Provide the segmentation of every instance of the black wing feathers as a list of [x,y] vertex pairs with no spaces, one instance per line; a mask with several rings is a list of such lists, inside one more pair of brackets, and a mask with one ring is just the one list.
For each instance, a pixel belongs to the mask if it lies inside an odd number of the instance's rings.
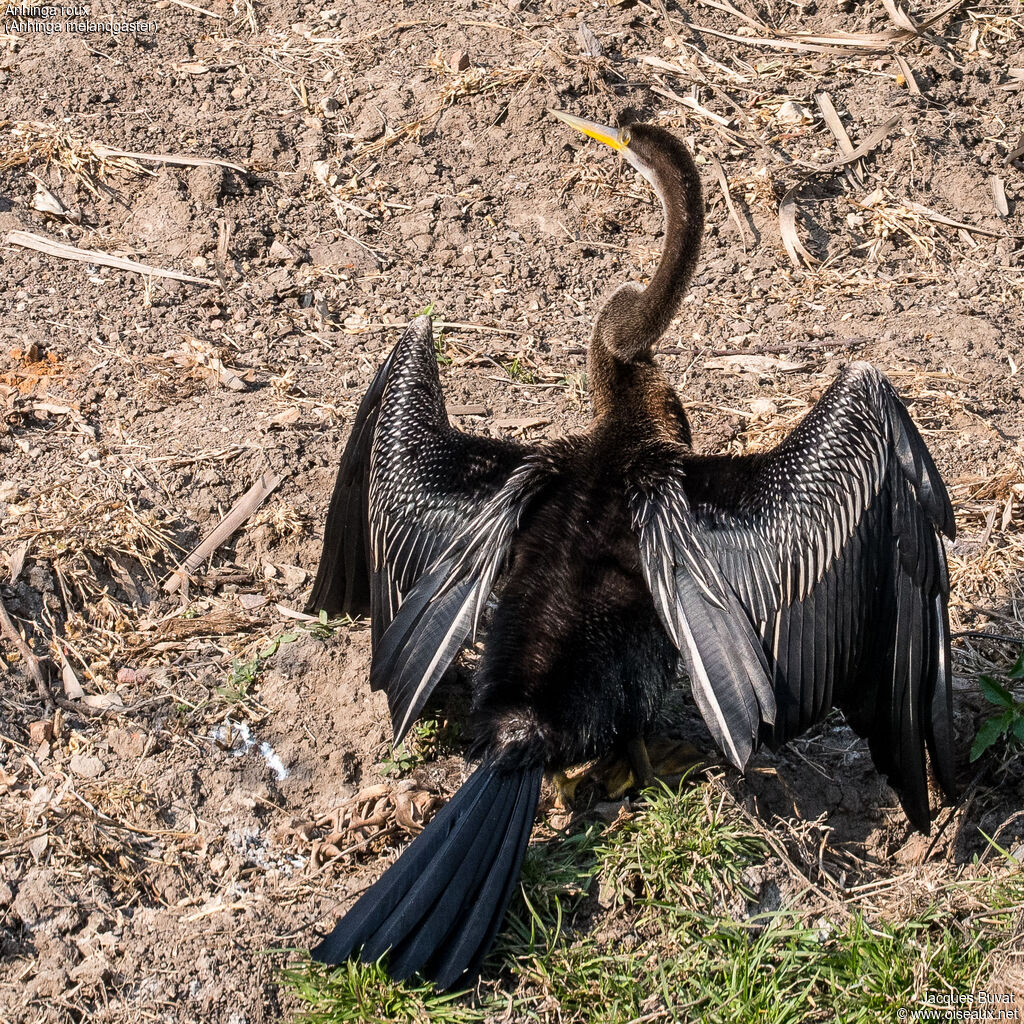
[[497,578],[507,562],[512,541],[522,515],[557,469],[558,461],[553,448],[540,447],[524,459],[489,500],[484,501],[427,573],[417,581],[376,647],[371,672],[371,686],[386,690],[392,715],[395,743],[402,739],[436,685],[469,636],[474,633],[481,614]]
[[381,401],[398,349],[397,345],[378,370],[361,402],[341,460],[327,516],[321,557],[307,608],[309,614],[324,610],[329,614],[367,615],[370,611],[370,544],[367,518],[370,454]]
[[[791,435],[772,452],[738,459],[678,456],[656,485],[636,485],[633,515],[649,585],[663,619],[670,620],[674,607],[694,622],[702,614],[694,602],[692,580],[698,580],[698,603],[730,610],[716,622],[716,636],[702,654],[728,644],[745,651],[750,627],[759,635],[777,708],[773,721],[762,713],[761,738],[777,746],[823,718],[834,705],[842,709],[856,731],[868,738],[873,758],[899,792],[910,821],[926,831],[929,823],[926,747],[946,795],[953,795],[947,575],[940,533],[953,537],[953,513],[945,487],[917,429],[886,378],[867,364],[852,364],[838,379]],[[723,715],[744,734],[756,690],[752,682],[734,695],[736,707],[722,707]],[[745,735],[732,735],[726,751],[745,743]],[[724,696],[724,684],[713,679],[711,689]],[[665,621],[673,639],[683,632]]]
[[499,489],[527,451],[513,442],[465,435],[451,428],[445,411],[429,317],[414,319],[379,370],[361,404],[341,462],[327,520],[322,556],[309,605],[310,610],[370,614],[374,644],[380,639],[409,591],[471,518],[478,504]]

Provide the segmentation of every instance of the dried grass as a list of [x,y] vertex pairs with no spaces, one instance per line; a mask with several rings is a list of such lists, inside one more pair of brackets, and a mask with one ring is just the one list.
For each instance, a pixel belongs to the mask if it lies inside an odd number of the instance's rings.
[[81,181],[90,192],[98,196],[97,183],[106,181],[116,175],[138,176],[151,173],[130,157],[113,155],[109,149],[65,127],[40,122],[0,120],[0,171],[14,168],[53,164],[62,168]]

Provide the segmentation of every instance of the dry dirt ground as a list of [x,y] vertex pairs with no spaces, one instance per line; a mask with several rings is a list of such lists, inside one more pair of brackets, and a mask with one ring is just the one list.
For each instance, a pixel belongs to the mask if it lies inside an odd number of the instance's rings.
[[[740,451],[773,443],[798,420],[847,359],[869,359],[889,374],[910,405],[951,488],[961,535],[951,547],[953,628],[1023,636],[1024,469],[1022,390],[1024,18],[1017,3],[954,3],[943,14],[873,1],[658,2],[339,2],[92,3],[93,21],[151,19],[155,32],[30,33],[6,16],[0,37],[0,597],[47,675],[41,688],[9,632],[0,642],[0,1020],[263,1022],[294,1012],[274,972],[354,898],[460,770],[457,753],[422,750],[406,778],[390,758],[385,702],[367,690],[369,634],[364,622],[316,628],[285,616],[307,597],[337,460],[360,394],[407,318],[431,304],[440,330],[441,376],[458,426],[495,436],[552,437],[586,422],[584,345],[602,297],[618,281],[646,278],[656,263],[661,214],[651,190],[608,151],[573,134],[545,113],[554,106],[610,123],[624,112],[676,129],[699,154],[709,218],[701,268],[661,358],[684,396],[701,450]],[[966,755],[978,724],[992,712],[978,691],[978,673],[1004,669],[1018,653],[1008,642],[958,637],[955,701],[965,799],[934,842],[912,835],[859,743],[836,722],[726,783],[817,883],[839,886],[958,870],[984,848],[981,829],[1011,851],[1024,841],[1022,757],[1002,743],[973,765]],[[195,572],[186,593],[166,591],[171,572],[256,481],[283,478],[263,504]],[[37,251],[17,231],[204,279],[206,287]],[[797,843],[781,818],[816,820],[820,843]],[[711,751],[691,716],[690,739]]]

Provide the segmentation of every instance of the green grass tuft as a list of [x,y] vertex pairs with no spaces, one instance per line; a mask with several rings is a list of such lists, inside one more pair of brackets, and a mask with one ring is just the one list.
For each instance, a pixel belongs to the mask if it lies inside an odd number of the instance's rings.
[[297,1019],[304,1024],[340,1024],[344,1022],[383,1024],[473,1024],[484,1019],[479,1009],[466,1003],[461,992],[437,994],[431,985],[419,978],[403,983],[392,982],[379,964],[349,963],[332,969],[306,959],[282,971],[282,981],[308,1006]]
[[612,832],[601,852],[603,860],[602,873],[612,883],[616,896],[623,902],[640,901],[674,910],[709,911],[715,907],[724,908],[738,894],[748,897],[740,879],[745,868],[764,859],[767,849],[762,840],[751,834],[749,826],[724,793],[716,793],[708,786],[697,786],[684,782],[676,791],[662,785],[646,792],[647,802],[644,811]]
[[654,787],[631,817],[608,828],[596,823],[530,846],[523,868],[523,882],[475,995],[438,995],[420,978],[401,985],[390,982],[379,965],[348,965],[332,971],[307,963],[291,966],[283,980],[309,1008],[301,1020],[314,1024],[348,1021],[466,1024],[531,1021],[570,1024],[694,1021],[725,1024],[744,1019],[773,1024],[827,1021],[860,1024],[894,1018],[896,1009],[933,1007],[929,994],[971,992],[985,985],[994,952],[1011,942],[1024,888],[1020,866],[1006,851],[994,867],[973,866],[972,874],[929,890],[930,905],[883,916],[869,904],[826,902],[805,886],[791,889],[781,911],[761,912],[751,890],[754,868],[772,869],[774,856],[729,797],[715,782],[684,783],[677,789]]

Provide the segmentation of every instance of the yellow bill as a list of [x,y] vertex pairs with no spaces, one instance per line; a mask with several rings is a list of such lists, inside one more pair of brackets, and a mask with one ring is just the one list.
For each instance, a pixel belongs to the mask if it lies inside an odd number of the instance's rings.
[[628,133],[621,129],[599,124],[562,111],[550,109],[549,113],[573,128],[594,139],[620,152],[625,152],[629,141]]

